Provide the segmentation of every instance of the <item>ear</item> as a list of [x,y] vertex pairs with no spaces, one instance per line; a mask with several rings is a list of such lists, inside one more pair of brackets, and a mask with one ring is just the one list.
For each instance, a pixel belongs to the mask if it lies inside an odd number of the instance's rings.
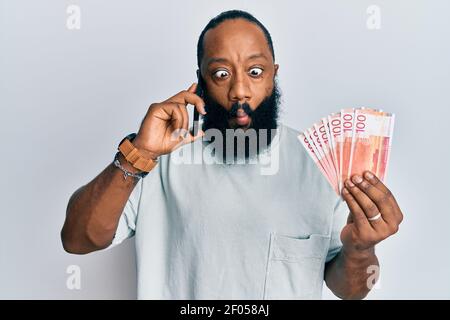
[[279,68],[279,65],[278,64],[274,64],[274,70],[275,68],[274,76],[276,76]]

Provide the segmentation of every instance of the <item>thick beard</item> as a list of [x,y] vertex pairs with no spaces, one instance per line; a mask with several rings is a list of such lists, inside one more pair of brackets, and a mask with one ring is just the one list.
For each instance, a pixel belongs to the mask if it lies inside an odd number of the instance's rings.
[[[227,158],[227,146],[230,144],[234,147],[228,153],[232,154],[235,161],[244,147],[244,152],[245,160],[252,159],[269,147],[273,139],[273,130],[278,128],[279,107],[281,94],[276,79],[274,79],[274,86],[271,94],[264,99],[254,111],[250,107],[246,102],[242,105],[238,103],[233,104],[230,111],[227,110],[205,92],[203,98],[205,102],[206,115],[202,116],[203,120],[202,130],[205,131],[209,129],[217,129],[221,132],[223,139],[223,161]],[[251,119],[250,124],[246,130],[251,129],[255,129],[257,141],[256,153],[252,153],[249,146],[249,139],[245,138],[245,146],[238,146],[236,137],[245,132],[240,128],[232,128],[229,124],[229,120],[236,116],[236,112],[239,108],[243,109]],[[226,129],[239,130],[234,132],[234,144],[227,143]],[[267,135],[259,136],[262,129],[266,130]],[[260,141],[260,137],[267,137],[267,141]],[[211,141],[213,143],[214,137]]]

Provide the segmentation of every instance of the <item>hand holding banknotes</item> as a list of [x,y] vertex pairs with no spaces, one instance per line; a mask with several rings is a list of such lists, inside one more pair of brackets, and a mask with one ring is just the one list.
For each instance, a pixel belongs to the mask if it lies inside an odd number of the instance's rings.
[[310,128],[302,132],[298,137],[301,143],[336,193],[341,195],[346,202],[351,212],[348,221],[341,234],[341,240],[347,253],[352,252],[362,252],[372,248],[379,242],[397,232],[399,225],[403,219],[403,215],[394,197],[390,191],[384,184],[386,176],[392,140],[395,115],[381,110],[368,108],[347,108],[321,119]]
[[366,171],[362,176],[358,175],[354,175],[349,179],[344,182],[344,187],[342,191],[342,195],[348,206],[351,212],[347,223],[341,233],[341,239],[344,249],[348,253],[359,252],[373,248],[376,244],[397,232],[400,224],[403,219],[403,215],[394,197],[388,188],[370,171]]

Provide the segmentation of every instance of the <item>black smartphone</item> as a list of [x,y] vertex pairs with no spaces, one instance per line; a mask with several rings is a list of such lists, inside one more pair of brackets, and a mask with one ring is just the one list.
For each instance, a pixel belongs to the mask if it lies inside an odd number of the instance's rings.
[[[192,131],[194,136],[196,136],[198,132],[199,122],[199,113],[195,107],[194,106],[193,123],[193,127]],[[197,87],[195,93],[197,95],[203,98],[203,89],[202,80],[199,73],[201,71],[197,70]]]

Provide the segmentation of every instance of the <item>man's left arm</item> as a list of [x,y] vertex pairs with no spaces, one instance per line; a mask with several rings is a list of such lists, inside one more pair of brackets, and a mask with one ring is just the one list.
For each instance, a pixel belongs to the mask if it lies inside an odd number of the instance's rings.
[[326,265],[325,274],[325,280],[327,285],[334,294],[343,299],[363,299],[371,289],[368,279],[372,276],[371,270],[377,270],[379,265],[375,252],[375,245],[381,241],[396,233],[403,218],[403,215],[394,197],[390,191],[376,176],[369,172],[365,172],[364,177],[356,175],[346,181],[342,193],[343,198],[346,202],[350,211],[348,220],[340,235],[342,246],[340,253]]

